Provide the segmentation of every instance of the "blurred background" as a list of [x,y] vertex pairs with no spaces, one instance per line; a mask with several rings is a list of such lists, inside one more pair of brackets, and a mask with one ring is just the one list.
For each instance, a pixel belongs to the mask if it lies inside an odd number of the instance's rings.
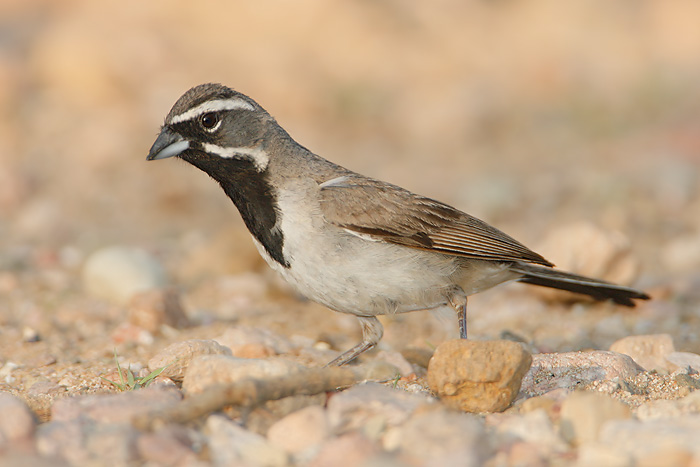
[[[85,298],[80,274],[84,261],[94,251],[114,244],[144,248],[164,263],[169,283],[182,288],[190,310],[221,310],[206,283],[251,272],[267,277],[233,205],[205,175],[180,161],[146,162],[145,157],[171,104],[190,87],[205,82],[221,82],[256,99],[303,146],[346,167],[441,200],[490,222],[561,265],[555,250],[543,251],[544,238],[558,227],[590,225],[604,237],[612,235],[634,264],[624,278],[655,292],[660,300],[648,305],[656,317],[640,328],[624,317],[608,340],[596,341],[594,326],[584,338],[550,344],[554,348],[602,346],[622,334],[656,331],[671,332],[689,351],[700,346],[683,324],[697,323],[700,299],[700,35],[698,2],[569,1],[565,2],[468,1],[404,2],[395,0],[326,2],[321,0],[242,2],[168,0],[103,2],[83,0],[4,0],[0,6],[0,275],[0,323],[7,328],[29,324],[36,328],[73,321],[69,310],[100,308]],[[586,235],[572,234],[569,247],[587,255],[593,248]],[[488,336],[502,329],[484,319],[475,332]],[[497,304],[484,298],[475,316],[488,315]],[[527,340],[536,339],[536,327],[520,327]],[[569,326],[572,314],[562,314],[561,327]]]

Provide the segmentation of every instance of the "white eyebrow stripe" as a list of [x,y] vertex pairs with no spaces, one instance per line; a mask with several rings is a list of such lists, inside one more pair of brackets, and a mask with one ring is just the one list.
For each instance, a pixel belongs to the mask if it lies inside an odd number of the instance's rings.
[[242,109],[251,111],[255,110],[254,106],[242,99],[238,98],[232,98],[230,99],[223,99],[205,102],[174,117],[170,120],[169,124],[175,124],[190,120],[198,116],[208,112],[215,112],[225,110],[229,110]]
[[266,169],[269,162],[269,155],[263,150],[259,148],[239,147],[224,147],[209,143],[203,143],[202,147],[207,152],[212,153],[222,158],[249,158],[255,166],[257,170],[261,172]]
[[318,186],[322,189],[328,187],[339,186],[343,186],[344,182],[348,181],[350,177],[346,176],[341,176],[325,181]]

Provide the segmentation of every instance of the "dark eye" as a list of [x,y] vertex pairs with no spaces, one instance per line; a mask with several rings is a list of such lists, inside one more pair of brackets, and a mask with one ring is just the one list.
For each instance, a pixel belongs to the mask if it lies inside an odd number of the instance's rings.
[[200,123],[205,130],[211,130],[215,128],[219,123],[219,117],[216,113],[210,112],[203,114],[200,118]]

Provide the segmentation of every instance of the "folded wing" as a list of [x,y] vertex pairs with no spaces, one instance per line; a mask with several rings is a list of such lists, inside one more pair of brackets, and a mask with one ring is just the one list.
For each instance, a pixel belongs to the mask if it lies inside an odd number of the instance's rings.
[[322,211],[327,221],[351,232],[369,236],[376,240],[397,244],[409,247],[476,259],[496,261],[522,261],[552,267],[551,263],[506,234],[478,219],[441,202],[414,194],[399,187],[370,179],[350,176],[345,176],[321,185],[320,199]]

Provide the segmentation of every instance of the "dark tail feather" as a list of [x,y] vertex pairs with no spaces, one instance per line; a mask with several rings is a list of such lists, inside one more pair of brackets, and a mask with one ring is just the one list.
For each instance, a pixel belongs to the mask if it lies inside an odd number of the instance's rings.
[[539,266],[518,263],[513,266],[512,270],[522,273],[523,277],[517,280],[525,283],[569,291],[575,293],[587,295],[596,300],[611,300],[620,305],[634,307],[635,303],[632,299],[639,299],[646,300],[650,298],[646,293],[631,288],[610,283],[600,280]]

